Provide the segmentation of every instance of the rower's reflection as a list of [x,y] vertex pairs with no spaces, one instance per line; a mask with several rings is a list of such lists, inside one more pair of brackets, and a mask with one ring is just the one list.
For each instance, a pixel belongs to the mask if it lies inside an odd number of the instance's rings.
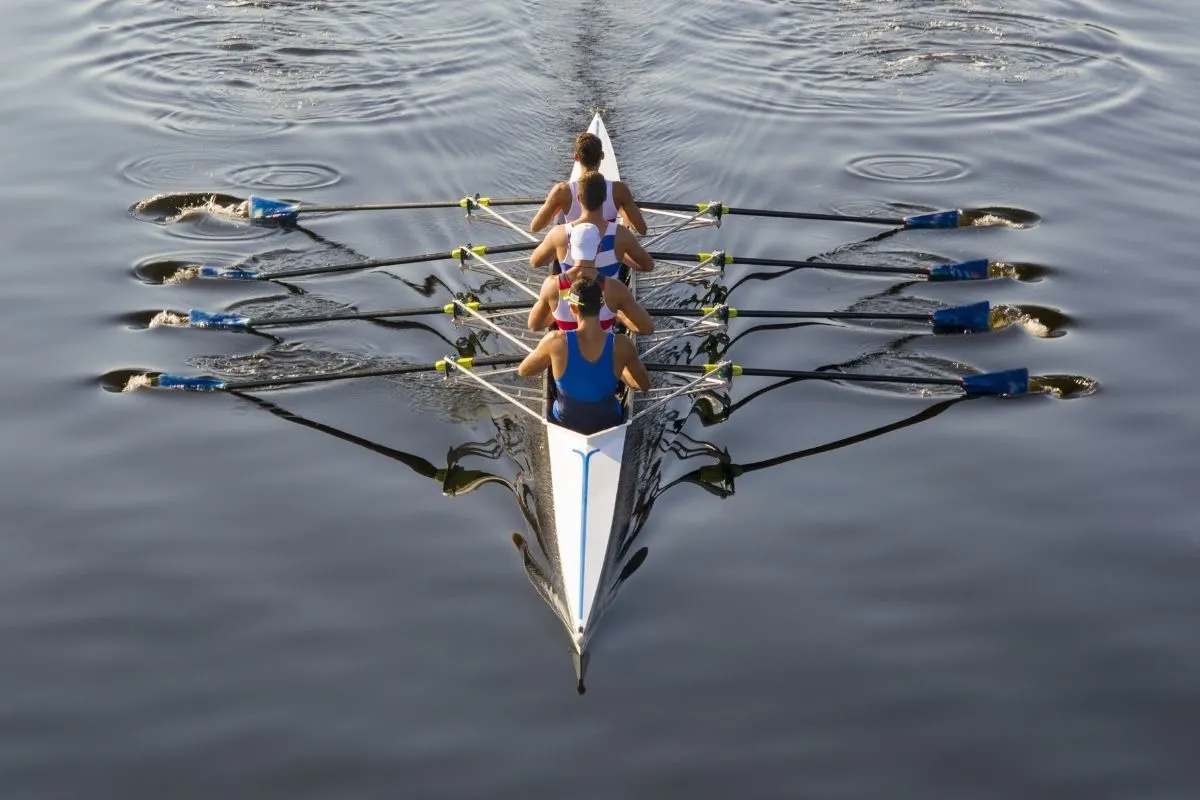
[[[751,473],[853,445],[932,419],[968,397],[946,399],[898,421],[819,445],[754,462],[736,463],[726,448],[690,436],[682,430],[691,419],[705,426],[722,423],[741,407],[765,393],[800,381],[792,378],[771,384],[733,402],[726,392],[700,395],[686,412],[665,413],[659,424],[645,426],[646,432],[660,431],[640,443],[638,455],[640,478],[629,499],[630,519],[613,543],[605,569],[604,589],[597,602],[597,618],[609,607],[626,581],[645,563],[648,547],[633,548],[657,501],[672,488],[689,483],[723,499],[735,493],[737,480]],[[569,616],[564,610],[561,575],[554,574],[553,536],[544,536],[546,528],[540,521],[541,514],[553,517],[553,508],[537,478],[539,458],[535,448],[527,448],[529,439],[524,420],[501,415],[494,417],[496,435],[484,441],[472,441],[449,449],[444,465],[300,415],[255,395],[235,391],[236,396],[285,420],[364,448],[405,465],[416,474],[435,482],[446,496],[463,495],[487,484],[497,484],[512,493],[533,541],[518,533],[511,536],[534,589],[562,621]],[[663,463],[667,458],[682,462],[698,460],[704,463],[670,482],[662,483]],[[517,467],[513,478],[488,470],[469,467],[461,463],[471,457]],[[583,692],[587,654],[576,658],[577,691]]]

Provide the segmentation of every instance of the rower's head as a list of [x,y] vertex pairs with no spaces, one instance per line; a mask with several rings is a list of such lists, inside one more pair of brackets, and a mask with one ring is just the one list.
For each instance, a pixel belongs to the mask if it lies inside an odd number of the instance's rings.
[[589,223],[578,223],[572,226],[568,249],[572,264],[594,267],[601,240],[600,232],[596,225]]
[[585,132],[576,137],[574,159],[578,161],[586,171],[594,171],[598,169],[604,156],[602,143],[598,136],[589,132]]
[[572,312],[578,317],[598,317],[604,301],[602,285],[590,277],[580,277],[571,283],[570,292],[567,299]]
[[587,172],[579,179],[578,190],[580,203],[586,211],[596,211],[601,210],[607,197],[607,180],[600,172]]

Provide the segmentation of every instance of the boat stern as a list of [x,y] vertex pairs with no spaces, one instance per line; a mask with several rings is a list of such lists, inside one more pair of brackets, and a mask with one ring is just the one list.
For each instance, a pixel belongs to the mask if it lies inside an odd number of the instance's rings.
[[624,424],[589,436],[552,424],[546,426],[554,504],[554,516],[558,563],[568,627],[574,649],[580,655],[585,651],[601,595],[614,531],[624,529],[616,518],[621,478],[622,460],[629,423]]

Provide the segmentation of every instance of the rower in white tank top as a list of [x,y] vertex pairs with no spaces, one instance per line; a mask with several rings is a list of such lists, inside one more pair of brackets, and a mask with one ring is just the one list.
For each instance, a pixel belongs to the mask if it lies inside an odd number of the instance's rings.
[[[577,179],[573,179],[567,182],[571,197],[571,206],[562,221],[578,219],[583,213],[583,208],[579,198],[579,188]],[[618,215],[618,210],[613,198],[613,182],[606,179],[606,194],[602,209],[604,219],[610,222],[616,222]]]

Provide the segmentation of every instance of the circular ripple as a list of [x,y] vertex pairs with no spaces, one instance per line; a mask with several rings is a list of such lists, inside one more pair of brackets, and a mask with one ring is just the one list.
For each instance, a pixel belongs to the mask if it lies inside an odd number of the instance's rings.
[[325,165],[308,163],[281,163],[243,166],[229,170],[226,175],[227,179],[236,185],[273,190],[301,190],[321,188],[335,185],[341,181],[342,175],[333,168]]
[[198,149],[151,154],[126,163],[120,169],[121,176],[131,184],[151,188],[168,188],[211,184],[219,176],[228,171],[228,155],[225,151],[203,150]]
[[847,164],[846,169],[853,175],[874,180],[898,182],[939,182],[955,180],[968,174],[969,169],[965,163],[948,157],[927,155],[893,154],[881,154],[855,158]]
[[[1146,82],[1123,51],[1129,45],[1115,32],[1092,22],[1085,13],[1069,18],[981,9],[972,3],[924,3],[913,0],[873,3],[838,0],[745,0],[735,4],[707,4],[694,13],[682,14],[665,31],[677,39],[674,47],[665,47],[685,63],[677,72],[681,80],[708,66],[720,63],[724,80],[687,84],[689,102],[699,92],[707,105],[746,113],[776,116],[841,111],[860,117],[864,114],[1026,119],[1032,115],[1059,116],[1098,108],[1134,97]],[[694,48],[694,41],[705,41],[704,48]]]
[[414,112],[484,100],[493,76],[504,69],[506,45],[518,40],[520,24],[507,8],[475,7],[466,15],[452,4],[423,0],[406,3],[403,15],[372,0],[345,0],[334,10],[322,2],[235,2],[166,6],[156,3],[130,4],[101,0],[92,13],[97,28],[104,31],[102,42],[80,41],[78,51],[97,54],[81,65],[88,78],[99,83],[109,105],[136,109],[162,127],[191,136],[224,139],[258,139],[282,133],[298,125],[391,121]]

